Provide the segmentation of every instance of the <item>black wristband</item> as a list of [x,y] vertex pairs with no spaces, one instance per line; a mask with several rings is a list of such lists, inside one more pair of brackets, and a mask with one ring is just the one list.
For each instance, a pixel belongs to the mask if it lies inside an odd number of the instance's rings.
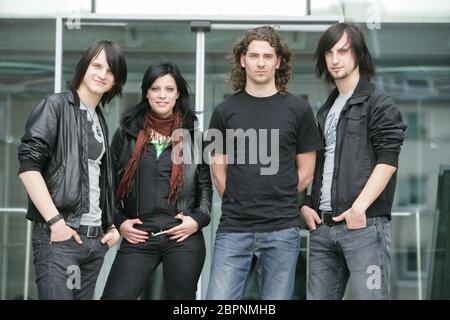
[[45,224],[46,227],[49,227],[58,221],[64,218],[59,212],[57,215],[48,220]]

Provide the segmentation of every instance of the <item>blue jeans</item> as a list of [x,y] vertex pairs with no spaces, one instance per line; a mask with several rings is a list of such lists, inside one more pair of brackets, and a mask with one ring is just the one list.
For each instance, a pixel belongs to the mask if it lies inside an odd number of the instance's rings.
[[349,279],[354,299],[377,300],[390,298],[389,286],[390,260],[390,223],[387,217],[373,217],[367,219],[367,226],[361,229],[353,230],[348,230],[345,222],[331,227],[325,224],[319,225],[317,229],[310,233],[309,260],[308,299],[315,300],[321,300],[342,299]]
[[251,233],[221,232],[216,235],[210,278],[206,298],[213,300],[237,300],[242,298],[250,271],[253,256],[257,257],[256,268],[256,273],[259,295],[261,299],[290,299],[294,290],[296,265],[300,246],[300,233],[298,227],[271,232]]

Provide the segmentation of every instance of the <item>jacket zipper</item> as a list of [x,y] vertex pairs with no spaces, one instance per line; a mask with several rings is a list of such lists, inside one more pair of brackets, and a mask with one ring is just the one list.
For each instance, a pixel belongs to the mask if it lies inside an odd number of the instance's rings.
[[154,204],[155,202],[155,208],[157,212],[160,211],[159,198],[160,200],[159,193],[159,182],[160,184],[159,177],[159,161],[161,156],[164,151],[164,149],[161,153],[159,157],[158,158],[156,147],[152,145],[151,146],[153,149],[154,147],[155,165],[155,178],[156,184],[155,182],[156,187],[155,198]]
[[[323,169],[325,154],[325,149],[323,152],[323,159],[322,163],[320,163],[318,175],[320,177],[318,189],[318,195],[315,200],[314,206],[315,206],[316,211],[318,210],[320,201],[322,185],[323,177]],[[325,148],[325,142],[321,124],[319,123],[321,122],[317,121],[317,126],[318,124],[320,135],[324,146]]]
[[186,171],[187,173],[186,166],[185,167],[185,168],[183,180],[183,190],[184,194],[181,194],[180,197],[182,200],[182,212],[184,213],[186,209],[187,205],[187,200],[189,196],[189,192],[188,185],[186,177]]
[[136,217],[139,217],[139,176],[140,178],[139,171],[139,164],[138,164],[136,169],[135,180],[136,197]]

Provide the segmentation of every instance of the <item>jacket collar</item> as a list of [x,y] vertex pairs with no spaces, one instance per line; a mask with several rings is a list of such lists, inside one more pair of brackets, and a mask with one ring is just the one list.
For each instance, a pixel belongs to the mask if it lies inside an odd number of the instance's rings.
[[[67,96],[68,102],[76,108],[79,109],[80,105],[80,99],[78,94],[76,90],[72,89],[71,89],[67,91]],[[100,115],[101,120],[106,122],[106,120],[104,118],[101,108],[99,108],[100,104],[99,104],[95,111],[96,111],[96,113]]]
[[141,129],[139,125],[138,119],[136,116],[125,123],[122,123],[123,130],[127,133],[135,138],[137,138],[137,136],[140,130]]
[[[375,91],[375,87],[368,79],[361,77],[352,95],[347,102],[348,105],[356,104],[366,100],[368,96],[369,96]],[[321,114],[324,112],[329,110],[340,93],[336,87],[331,93],[326,101],[317,114]]]
[[69,103],[77,107],[81,106],[80,105],[80,99],[78,94],[76,90],[72,89],[68,91],[68,99]]
[[366,79],[361,77],[358,83],[358,84],[349,100],[349,104],[353,104],[358,103],[363,101],[374,92],[375,88],[375,87],[371,82]]

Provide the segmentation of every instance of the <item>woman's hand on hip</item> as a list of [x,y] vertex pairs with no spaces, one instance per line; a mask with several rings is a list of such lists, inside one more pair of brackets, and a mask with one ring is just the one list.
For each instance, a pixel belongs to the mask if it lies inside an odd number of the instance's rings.
[[180,213],[175,216],[175,218],[181,220],[182,222],[181,224],[168,230],[166,233],[170,238],[170,240],[177,240],[177,242],[181,242],[183,241],[198,230],[198,224],[192,217],[184,215]]
[[136,218],[137,219],[128,219],[123,222],[120,226],[120,232],[127,241],[133,244],[143,243],[149,239],[148,233],[144,231],[134,228],[135,223],[136,224],[143,224],[143,223],[140,219]]

